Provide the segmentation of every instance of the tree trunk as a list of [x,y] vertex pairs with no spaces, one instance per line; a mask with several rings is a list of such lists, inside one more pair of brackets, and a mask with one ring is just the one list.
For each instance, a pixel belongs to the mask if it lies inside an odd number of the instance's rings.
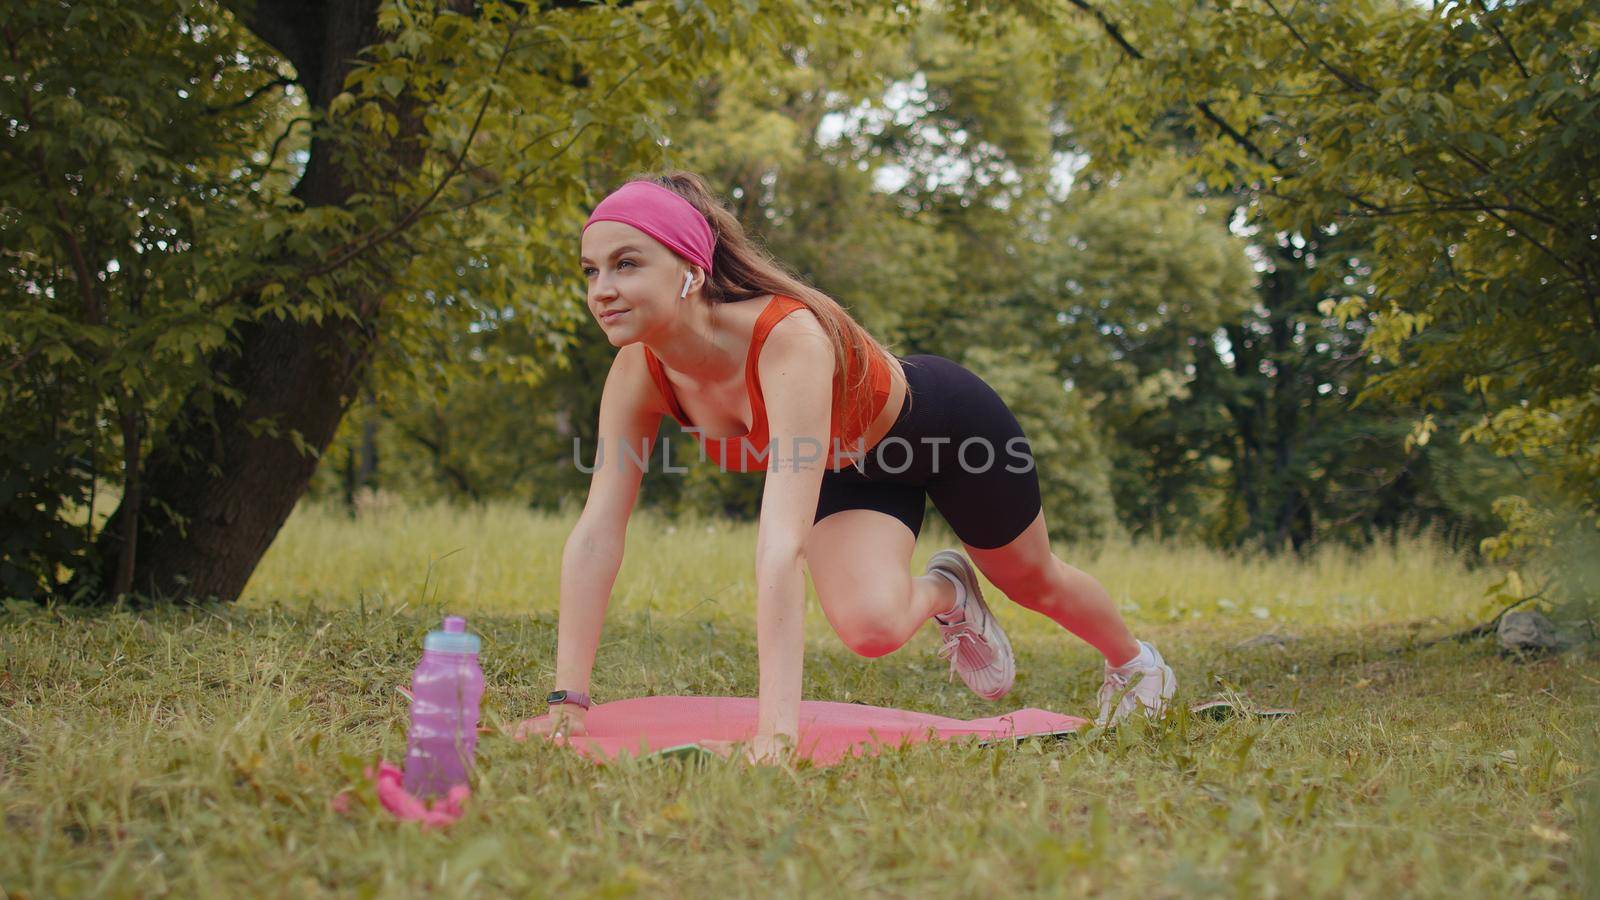
[[[223,360],[219,371],[246,396],[242,405],[216,403],[213,423],[194,397],[151,455],[144,482],[149,495],[186,520],[181,530],[156,510],[141,519],[133,590],[156,597],[234,600],[309,483],[318,460],[301,452],[287,434],[297,430],[306,444],[320,452],[327,448],[370,353],[370,341],[359,326],[346,320],[316,326],[274,321],[242,330],[242,349]],[[278,422],[279,436],[253,435],[247,424],[265,419]],[[118,530],[109,527],[103,534],[113,538]]]
[[1254,382],[1259,376],[1255,371],[1257,359],[1247,328],[1231,324],[1226,329],[1233,356],[1233,375],[1243,384],[1252,386],[1234,399],[1225,399],[1224,403],[1234,421],[1238,439],[1238,449],[1234,467],[1234,481],[1236,490],[1242,497],[1246,518],[1245,535],[1254,536],[1260,517],[1261,497],[1258,466],[1259,446]]
[[348,449],[342,475],[343,497],[346,510],[353,519],[357,514],[356,497],[363,488],[375,488],[375,478],[378,466],[377,431],[377,414],[375,402],[369,392],[367,398],[369,405],[369,412],[363,423],[359,445]]
[[355,507],[356,476],[355,461],[355,449],[347,449],[343,477],[343,498],[346,510],[350,517],[354,518],[356,514]]
[[[268,318],[242,327],[236,344],[212,360],[214,375],[243,395],[237,406],[205,392],[190,397],[151,449],[144,475],[144,494],[150,504],[139,522],[133,590],[154,597],[235,600],[307,486],[318,459],[302,452],[290,438],[293,431],[320,457],[351,403],[372,353],[379,303],[376,296],[353,299],[352,307],[368,311],[364,320],[328,317],[320,324]],[[343,0],[319,4],[306,0],[259,0],[242,17],[250,28],[292,62],[313,106],[320,109],[341,89],[362,48],[378,41],[377,0]],[[353,193],[351,182],[331,159],[330,147],[314,139],[308,169],[293,193],[309,207],[343,205]],[[98,540],[102,562],[119,558],[121,508]],[[254,433],[253,427],[264,419],[275,424],[276,434]],[[167,510],[181,518],[182,528],[170,523]]]
[[357,488],[374,487],[379,465],[378,458],[376,405],[363,423],[357,478]]
[[1270,282],[1271,314],[1269,318],[1271,346],[1274,374],[1269,388],[1272,398],[1273,455],[1271,484],[1278,497],[1267,545],[1276,552],[1288,545],[1299,547],[1294,533],[1295,521],[1299,500],[1293,472],[1298,432],[1297,366],[1293,357],[1292,348],[1295,326],[1290,308],[1296,280],[1285,273],[1279,273]]
[[138,529],[141,522],[143,487],[142,473],[144,465],[141,454],[143,441],[142,414],[138,409],[135,401],[126,396],[126,392],[119,392],[120,408],[118,418],[123,438],[124,478],[122,499],[119,510],[121,547],[115,561],[115,569],[110,588],[110,599],[114,600],[128,594],[132,589],[138,545]]

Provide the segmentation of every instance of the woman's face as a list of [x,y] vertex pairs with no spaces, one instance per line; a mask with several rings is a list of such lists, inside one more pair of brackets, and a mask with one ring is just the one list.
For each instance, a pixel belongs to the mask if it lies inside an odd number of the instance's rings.
[[588,227],[583,234],[580,264],[587,281],[587,305],[613,345],[619,347],[641,340],[646,333],[674,320],[682,302],[679,296],[691,267],[658,241],[633,226],[614,221],[600,221]]

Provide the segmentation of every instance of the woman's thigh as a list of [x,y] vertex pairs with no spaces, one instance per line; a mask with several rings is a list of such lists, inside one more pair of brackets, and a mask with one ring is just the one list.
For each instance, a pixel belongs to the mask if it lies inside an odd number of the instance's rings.
[[956,364],[940,358],[940,395],[932,401],[948,405],[946,443],[939,449],[940,470],[928,479],[926,494],[968,550],[998,550],[1018,539],[1034,525],[1042,513],[1042,499],[1035,460],[1021,425],[1000,396],[976,374]]
[[971,560],[985,578],[1015,603],[1031,609],[1041,610],[1043,600],[1051,595],[1051,585],[1059,581],[1066,567],[1053,554],[1044,514],[1042,509],[1021,533],[1000,547],[986,548],[964,545]]
[[[824,614],[835,631],[852,646],[873,644],[877,635],[898,620],[910,594],[910,565],[917,537],[903,521],[876,509],[852,508],[831,513],[813,525],[805,546],[806,564]],[[897,644],[899,638],[885,633],[882,639]]]

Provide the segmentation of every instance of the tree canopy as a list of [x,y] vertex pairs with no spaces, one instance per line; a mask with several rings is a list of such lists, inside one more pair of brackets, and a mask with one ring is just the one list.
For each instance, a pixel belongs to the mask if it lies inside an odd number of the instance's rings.
[[[1279,4],[1064,0],[1011,6],[698,3],[212,2],[101,0],[24,5],[4,23],[0,347],[0,415],[13,439],[0,449],[0,592],[14,596],[235,595],[301,494],[375,485],[465,499],[511,496],[554,508],[582,494],[571,442],[590,445],[609,348],[586,317],[573,257],[584,212],[631,173],[676,165],[703,173],[772,252],[843,304],[896,352],[945,354],[1000,385],[1040,452],[1047,511],[1060,535],[1184,534],[1225,546],[1298,547],[1431,523],[1506,555],[1551,540],[1563,503],[1600,517],[1600,224],[1595,217],[1596,25],[1588,2]],[[676,509],[754,515],[760,487],[737,475],[696,470],[684,479],[647,479],[644,501]],[[682,460],[694,450],[668,425]]]

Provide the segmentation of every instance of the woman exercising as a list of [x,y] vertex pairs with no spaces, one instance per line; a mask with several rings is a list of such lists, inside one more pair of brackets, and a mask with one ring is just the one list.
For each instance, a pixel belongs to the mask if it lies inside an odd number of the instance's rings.
[[[1033,458],[1018,422],[995,391],[970,371],[939,355],[891,355],[836,302],[791,274],[756,245],[696,175],[675,173],[630,181],[598,204],[583,230],[581,252],[589,308],[617,352],[603,388],[598,427],[599,444],[588,497],[563,553],[556,679],[548,716],[533,721],[534,734],[583,734],[590,678],[609,596],[622,560],[625,529],[662,416],[670,415],[698,439],[706,457],[728,470],[765,473],[755,554],[759,667],[758,730],[746,752],[757,761],[777,760],[798,741],[803,645],[804,561],[827,619],[846,645],[863,656],[879,657],[903,645],[931,617],[944,638],[940,654],[973,692],[991,701],[1008,693],[1016,673],[1011,645],[981,595],[976,569],[1012,601],[1046,615],[1099,650],[1106,659],[1099,722],[1113,723],[1135,709],[1159,714],[1176,687],[1172,671],[1152,645],[1135,640],[1100,583],[1052,555]],[[924,516],[929,497],[967,550],[939,550],[920,577],[910,576],[910,562]]]

